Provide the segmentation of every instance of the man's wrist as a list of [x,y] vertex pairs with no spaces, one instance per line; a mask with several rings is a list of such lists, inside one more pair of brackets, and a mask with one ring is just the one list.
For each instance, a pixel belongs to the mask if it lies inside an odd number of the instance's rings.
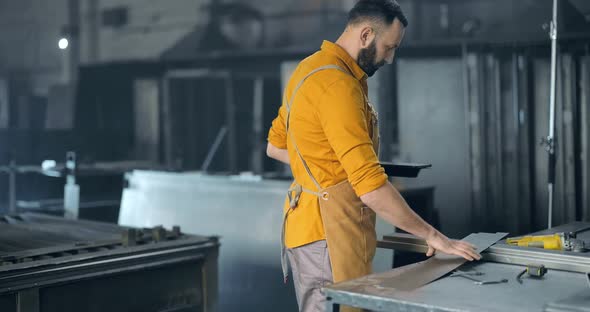
[[438,237],[440,233],[433,227],[430,225],[428,225],[428,229],[427,229],[425,238],[424,239],[428,241],[433,240],[437,237]]

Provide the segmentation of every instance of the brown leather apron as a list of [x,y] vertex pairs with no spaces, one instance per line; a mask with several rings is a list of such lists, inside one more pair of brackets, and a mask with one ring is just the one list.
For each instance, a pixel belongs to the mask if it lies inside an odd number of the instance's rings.
[[[312,71],[299,82],[286,105],[287,111],[286,128],[297,154],[309,176],[316,186],[317,191],[305,189],[295,181],[292,188],[288,192],[290,208],[285,214],[284,218],[282,236],[283,255],[282,260],[284,276],[286,280],[286,250],[284,242],[285,223],[290,212],[296,208],[301,192],[306,192],[318,196],[322,220],[330,258],[334,283],[365,276],[372,272],[372,260],[376,251],[375,213],[363,203],[354,191],[350,183],[346,180],[326,188],[322,188],[313,175],[298,149],[289,126],[289,120],[294,96],[305,80],[318,71],[329,69],[335,69],[351,74],[336,65],[327,65]],[[371,114],[371,134],[374,150],[378,151],[379,138],[376,112],[369,102],[364,90],[365,100]]]

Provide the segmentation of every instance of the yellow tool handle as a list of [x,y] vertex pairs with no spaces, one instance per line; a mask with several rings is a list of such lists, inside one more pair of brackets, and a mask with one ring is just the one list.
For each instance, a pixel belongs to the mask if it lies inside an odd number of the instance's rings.
[[528,236],[510,238],[506,239],[506,243],[514,246],[527,247],[532,247],[548,249],[553,250],[563,250],[563,233],[557,233],[550,235]]

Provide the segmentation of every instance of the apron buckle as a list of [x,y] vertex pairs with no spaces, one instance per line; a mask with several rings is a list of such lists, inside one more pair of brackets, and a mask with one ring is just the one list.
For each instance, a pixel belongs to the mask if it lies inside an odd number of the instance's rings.
[[[293,209],[297,207],[300,196],[302,192],[302,186],[297,184],[292,188],[288,190],[288,195],[290,208],[292,208]],[[293,197],[292,192],[294,192],[295,193]]]

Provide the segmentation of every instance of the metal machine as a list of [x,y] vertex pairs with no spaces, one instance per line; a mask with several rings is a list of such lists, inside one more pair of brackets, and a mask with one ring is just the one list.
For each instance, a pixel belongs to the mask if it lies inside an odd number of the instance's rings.
[[0,217],[0,311],[39,312],[109,311],[113,312],[142,311],[215,311],[217,302],[217,263],[219,243],[217,238],[183,234],[178,226],[169,231],[161,227],[145,228],[141,229],[122,227],[112,224],[73,220],[37,214],[25,213]]
[[[483,260],[462,265],[459,271],[448,270],[441,278],[417,287],[408,287],[400,277],[412,270],[413,279],[427,278],[432,276],[432,272],[448,264],[444,260],[434,265],[421,262],[354,280],[333,285],[324,289],[329,299],[329,311],[338,311],[340,305],[349,305],[377,311],[558,311],[590,311],[590,252],[584,252],[579,249],[563,250],[555,250],[536,247],[527,247],[510,245],[504,240],[500,240],[482,252]],[[378,247],[405,251],[426,252],[427,246],[424,241],[408,234],[392,234],[384,237]],[[576,222],[532,234],[549,237],[556,233],[577,233],[577,240],[586,242],[590,240],[590,231],[578,231],[582,229],[587,229],[590,223]]]

